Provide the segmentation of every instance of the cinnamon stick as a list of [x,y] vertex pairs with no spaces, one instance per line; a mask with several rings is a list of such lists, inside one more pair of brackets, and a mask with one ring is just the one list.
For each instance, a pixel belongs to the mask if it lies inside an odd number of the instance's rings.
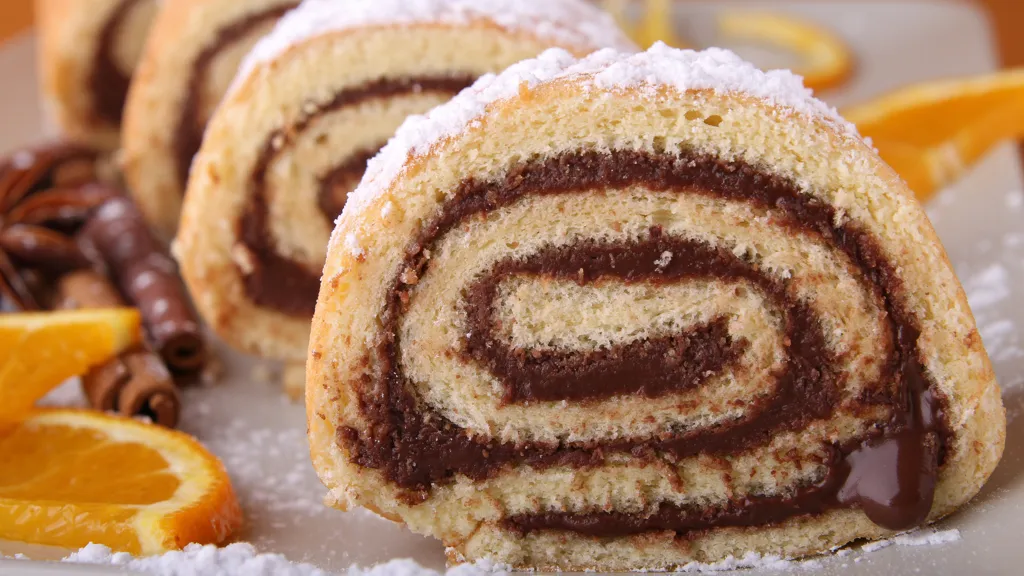
[[207,351],[198,320],[178,275],[177,266],[150,231],[137,207],[128,198],[114,198],[103,204],[83,227],[80,236],[83,241],[94,248],[109,269],[120,291],[141,313],[153,346],[173,372],[189,374],[199,371],[206,359]]
[[[83,389],[90,404],[95,409],[105,411],[115,411],[127,416],[146,416],[158,424],[173,428],[178,423],[181,407],[180,394],[169,371],[159,356],[143,346],[124,353],[93,369],[82,378]],[[67,274],[58,280],[56,307],[69,309],[106,308],[124,306],[123,300],[115,287],[102,275],[92,270],[83,270]]]
[[146,416],[156,423],[169,428],[177,426],[181,407],[180,395],[167,368],[156,354],[143,348],[126,353],[92,370],[82,378],[83,389],[93,409],[105,411],[114,411],[126,416]]

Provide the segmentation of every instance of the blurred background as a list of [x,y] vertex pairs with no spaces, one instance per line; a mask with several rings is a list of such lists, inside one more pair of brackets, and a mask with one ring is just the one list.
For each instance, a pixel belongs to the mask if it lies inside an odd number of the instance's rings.
[[[659,40],[678,47],[726,46],[763,68],[789,68],[803,76],[807,85],[820,97],[836,107],[874,141],[882,156],[903,176],[923,200],[962,176],[963,170],[982,158],[996,143],[1024,135],[1024,104],[1017,105],[1024,87],[1024,72],[979,80],[973,87],[970,80],[1002,68],[1024,67],[1024,0],[593,0],[613,14],[621,26],[644,48]],[[0,154],[25,144],[27,135],[54,132],[41,124],[44,113],[34,73],[33,0],[0,0],[0,96],[4,105],[0,113]],[[885,96],[906,88],[920,88],[920,83],[958,78],[957,86],[925,86],[912,106],[888,110]],[[949,146],[957,148],[953,163],[947,159]],[[994,95],[983,99],[968,96],[982,92]]]
[[[937,3],[949,3],[960,2],[977,4],[989,12],[992,23],[998,34],[998,40],[1003,63],[1008,66],[1024,65],[1024,36],[1021,32],[1021,26],[1024,22],[1024,3],[1020,0],[933,0]],[[1,0],[0,5],[0,42],[30,27],[32,22],[32,0]],[[672,4],[684,5],[702,3],[695,0],[600,0],[605,4],[630,4],[642,9],[645,5]],[[771,0],[751,0],[743,4],[762,9],[770,9],[781,3]],[[862,0],[853,4],[886,3],[890,0]],[[833,0],[808,0],[807,4],[827,4]]]
[[[790,68],[804,76],[808,86],[831,103],[841,107],[859,103],[880,93],[916,82],[935,79],[939,66],[926,75],[909,75],[907,70],[880,71],[857,66],[873,59],[864,52],[874,37],[881,39],[879,48],[889,51],[898,59],[898,51],[934,50],[930,41],[915,39],[915,32],[924,30],[943,35],[949,42],[934,57],[949,62],[948,71],[938,77],[980,73],[976,66],[968,70],[957,66],[957,51],[982,51],[996,54],[992,67],[1024,67],[1024,34],[1019,33],[1024,20],[1024,0],[593,0],[615,15],[620,24],[645,48],[658,39],[678,47],[726,46],[763,68]],[[14,102],[20,113],[15,117],[3,117],[5,134],[0,134],[0,153],[22,143],[8,141],[7,134],[22,134],[34,127],[42,113],[33,80],[8,73],[21,62],[34,61],[31,33],[34,0],[0,0],[0,69],[5,73],[0,93],[8,110]],[[970,15],[960,28],[953,22],[936,22],[936,15],[967,7]],[[858,82],[858,75],[865,72],[889,82]],[[972,34],[971,25],[986,28],[982,34]],[[901,39],[891,33],[906,28],[907,34]],[[880,16],[889,22],[878,22]],[[887,36],[879,36],[884,28]]]

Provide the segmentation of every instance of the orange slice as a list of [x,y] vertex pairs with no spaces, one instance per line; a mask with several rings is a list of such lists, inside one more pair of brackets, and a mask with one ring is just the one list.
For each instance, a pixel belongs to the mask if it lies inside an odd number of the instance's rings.
[[677,48],[687,48],[688,44],[677,34],[674,26],[673,5],[673,0],[645,0],[644,5],[644,10],[638,23],[634,24],[628,19],[627,10],[631,0],[604,0],[603,6],[616,20],[624,31],[640,46],[646,49],[656,42],[660,41]]
[[844,41],[829,31],[811,22],[775,14],[738,12],[719,15],[718,30],[721,39],[727,42],[759,42],[782,48],[795,54],[800,58],[801,64],[793,68],[795,72],[803,76],[805,85],[817,91],[838,86],[850,77],[853,67],[853,55]]
[[38,410],[0,433],[0,539],[34,543],[74,549],[93,542],[136,555],[148,555],[181,548],[190,543],[221,544],[241,524],[241,512],[223,465],[194,439],[182,433],[152,425],[95,412],[72,410]]
[[612,16],[621,29],[635,41],[634,30],[632,24],[629,20],[627,14],[627,8],[630,0],[605,0],[601,3],[604,10]]
[[141,341],[140,314],[135,309],[111,309],[14,314],[0,314],[0,422],[13,419],[30,409],[36,401],[68,378],[86,373],[88,369],[109,359]]
[[686,42],[676,34],[674,23],[673,6],[673,0],[647,0],[645,4],[645,12],[634,34],[635,40],[641,47],[647,48],[659,41],[664,42],[669,45],[678,48],[687,48]]
[[919,84],[901,89],[864,104],[843,110],[845,117],[856,125],[863,136],[870,138],[882,157],[903,177],[921,200],[927,200],[937,191],[961,177],[978,160],[998,144],[1006,140],[1024,136],[1024,68],[980,76]]
[[[818,90],[837,86],[849,77],[853,69],[853,56],[845,43],[832,33],[812,23],[777,14],[739,12],[719,15],[718,33],[725,42],[760,42],[783,48],[798,55],[803,63],[795,71],[804,77],[805,85]],[[676,33],[673,0],[644,0],[640,20],[635,25],[627,15],[630,0],[603,0],[603,8],[612,15],[627,34],[642,48],[647,48],[659,40],[678,48],[687,48],[690,44]]]

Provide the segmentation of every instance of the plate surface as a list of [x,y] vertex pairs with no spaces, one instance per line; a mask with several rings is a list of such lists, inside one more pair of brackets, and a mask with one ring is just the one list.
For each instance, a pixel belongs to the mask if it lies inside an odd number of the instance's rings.
[[[946,544],[919,546],[894,545],[870,553],[855,547],[843,555],[818,559],[793,567],[799,573],[913,575],[1020,574],[1024,551],[1019,540],[1024,531],[1024,355],[1020,331],[1024,323],[1024,198],[1015,147],[1008,145],[991,154],[967,178],[935,199],[928,210],[964,283],[1003,390],[1009,418],[1006,454],[984,491],[966,509],[938,525],[939,530],[959,529],[962,537]],[[324,492],[308,462],[304,407],[287,403],[273,383],[273,369],[223,349],[226,370],[223,382],[211,388],[186,391],[183,425],[226,461],[247,514],[248,526],[241,536],[264,551],[276,552],[341,573],[354,562],[364,566],[398,557],[411,557],[430,568],[443,569],[442,545],[362,511],[339,513],[319,504]],[[966,5],[949,2],[898,1],[870,3],[850,2],[771,2],[772,9],[809,17],[841,33],[854,48],[859,61],[856,77],[840,91],[821,95],[839,107],[911,82],[993,70],[996,65],[990,28],[981,13]],[[35,83],[33,38],[25,36],[0,46],[0,153],[38,139],[45,133]],[[689,37],[706,41],[714,11],[745,6],[743,2],[705,2],[683,7],[678,24]],[[0,574],[96,573],[25,562],[0,561]],[[60,559],[67,551],[0,541],[0,554],[24,553],[37,560]],[[764,64],[777,64],[777,56],[744,48],[741,53]],[[79,401],[76,389],[68,387],[51,400],[60,404]]]

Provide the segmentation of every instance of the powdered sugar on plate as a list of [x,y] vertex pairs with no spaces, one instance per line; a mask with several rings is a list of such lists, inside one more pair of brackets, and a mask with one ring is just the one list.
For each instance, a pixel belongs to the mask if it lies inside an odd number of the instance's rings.
[[272,32],[258,43],[242,64],[236,82],[247,77],[260,63],[272,60],[292,47],[311,38],[347,29],[377,25],[407,26],[425,23],[438,23],[455,26],[485,21],[509,31],[528,34],[565,47],[587,52],[606,47],[635,51],[635,46],[615,23],[612,17],[585,0],[306,0],[300,6],[283,17]]
[[[329,511],[322,503],[324,491],[316,480],[310,461],[306,430],[301,425],[288,429],[255,428],[241,415],[225,420],[211,415],[212,403],[208,398],[210,392],[199,389],[191,389],[184,392],[182,429],[193,433],[223,461],[231,477],[248,520],[282,528],[294,525],[301,519],[323,514]],[[274,461],[275,466],[266,466],[266,460]]]
[[[261,554],[249,543],[235,543],[222,548],[194,544],[187,546],[181,551],[173,551],[157,556],[136,558],[126,553],[113,553],[110,548],[97,544],[90,544],[65,558],[62,562],[116,566],[154,576],[326,576],[332,575],[310,564],[292,562],[281,554]],[[488,562],[461,565],[450,569],[444,573],[425,568],[411,559],[397,559],[368,568],[351,567],[345,572],[337,575],[356,576],[460,576],[480,576],[492,574],[507,574],[508,570],[501,566]]]
[[754,569],[764,572],[777,572],[797,570],[816,570],[822,567],[821,563],[816,560],[795,561],[784,559],[778,556],[763,556],[753,552],[749,552],[740,558],[731,556],[719,562],[713,563],[705,563],[691,562],[677,569],[676,572],[688,573],[693,572],[716,572],[731,571],[739,569]]
[[979,331],[991,360],[998,363],[1024,357],[1024,350],[1021,346],[1017,323],[1002,312],[1002,308],[1013,295],[1012,288],[1011,272],[1006,264],[999,260],[995,260],[983,265],[979,270],[967,272],[963,277],[963,285],[977,322]]
[[914,532],[900,535],[890,539],[873,542],[864,545],[861,549],[865,552],[872,552],[893,546],[911,546],[940,545],[958,541],[962,539],[959,530],[953,529],[940,531],[932,529],[923,529]]
[[41,406],[56,408],[88,408],[88,402],[82,390],[81,382],[79,378],[72,378],[53,390],[45,397],[37,403]]
[[1000,303],[1010,296],[1009,275],[1005,267],[999,263],[992,263],[981,270],[965,278],[963,282],[965,291],[969,294],[971,306],[978,309],[989,308]]
[[509,574],[511,570],[509,567],[484,560],[479,562],[462,564],[441,572],[425,568],[414,561],[409,559],[397,559],[365,569],[355,566],[351,567],[348,571],[348,576],[439,576],[443,574],[447,576],[470,576],[501,575]]
[[816,99],[798,76],[784,70],[762,71],[730,51],[716,48],[699,51],[675,49],[659,42],[644,53],[623,53],[607,48],[580,60],[561,49],[550,49],[537,58],[520,62],[498,75],[486,75],[453,99],[426,114],[408,118],[385,148],[370,163],[361,184],[349,197],[346,211],[360,211],[374,198],[382,194],[401,173],[410,156],[425,154],[434,144],[460,134],[482,117],[494,103],[515,97],[525,87],[531,88],[558,80],[569,79],[599,90],[611,91],[629,88],[654,96],[658,87],[670,87],[682,92],[690,90],[712,90],[718,93],[742,93],[802,114],[815,116],[833,124],[842,133],[857,138],[856,129],[840,117],[835,109]]
[[[1019,224],[1024,216],[1024,192],[1017,186],[1003,192],[990,190],[986,175],[997,170],[995,165],[1004,160],[998,152],[989,157],[962,181],[942,192],[927,205],[928,213],[945,244],[966,294],[980,334],[1002,390],[1007,419],[1010,424],[1007,446],[1012,442],[1013,424],[1024,412],[1024,342],[1022,338],[1024,315],[1020,314],[1021,287],[1024,283],[1024,234]],[[976,198],[979,193],[989,198],[987,207],[980,209]],[[1017,156],[1015,148],[1005,153],[1015,164]],[[964,226],[963,222],[985,222],[976,226]]]
[[158,556],[135,558],[126,553],[112,553],[110,548],[97,544],[91,544],[65,558],[63,562],[112,565],[156,576],[177,576],[186,574],[198,576],[259,576],[271,574],[285,576],[327,576],[326,572],[308,564],[293,563],[283,556],[276,554],[259,554],[251,544],[239,543],[222,548],[211,546],[189,545],[184,550],[171,552]]
[[[990,359],[997,365],[1024,357],[1024,348],[1021,344],[1019,325],[1015,319],[1005,314],[1005,306],[1014,296],[1014,266],[1019,272],[1022,261],[1013,255],[1021,246],[1003,246],[1001,251],[993,251],[991,240],[975,246],[977,252],[981,253],[978,257],[957,267],[962,279],[962,283]],[[1003,382],[1004,389],[1009,382]]]

